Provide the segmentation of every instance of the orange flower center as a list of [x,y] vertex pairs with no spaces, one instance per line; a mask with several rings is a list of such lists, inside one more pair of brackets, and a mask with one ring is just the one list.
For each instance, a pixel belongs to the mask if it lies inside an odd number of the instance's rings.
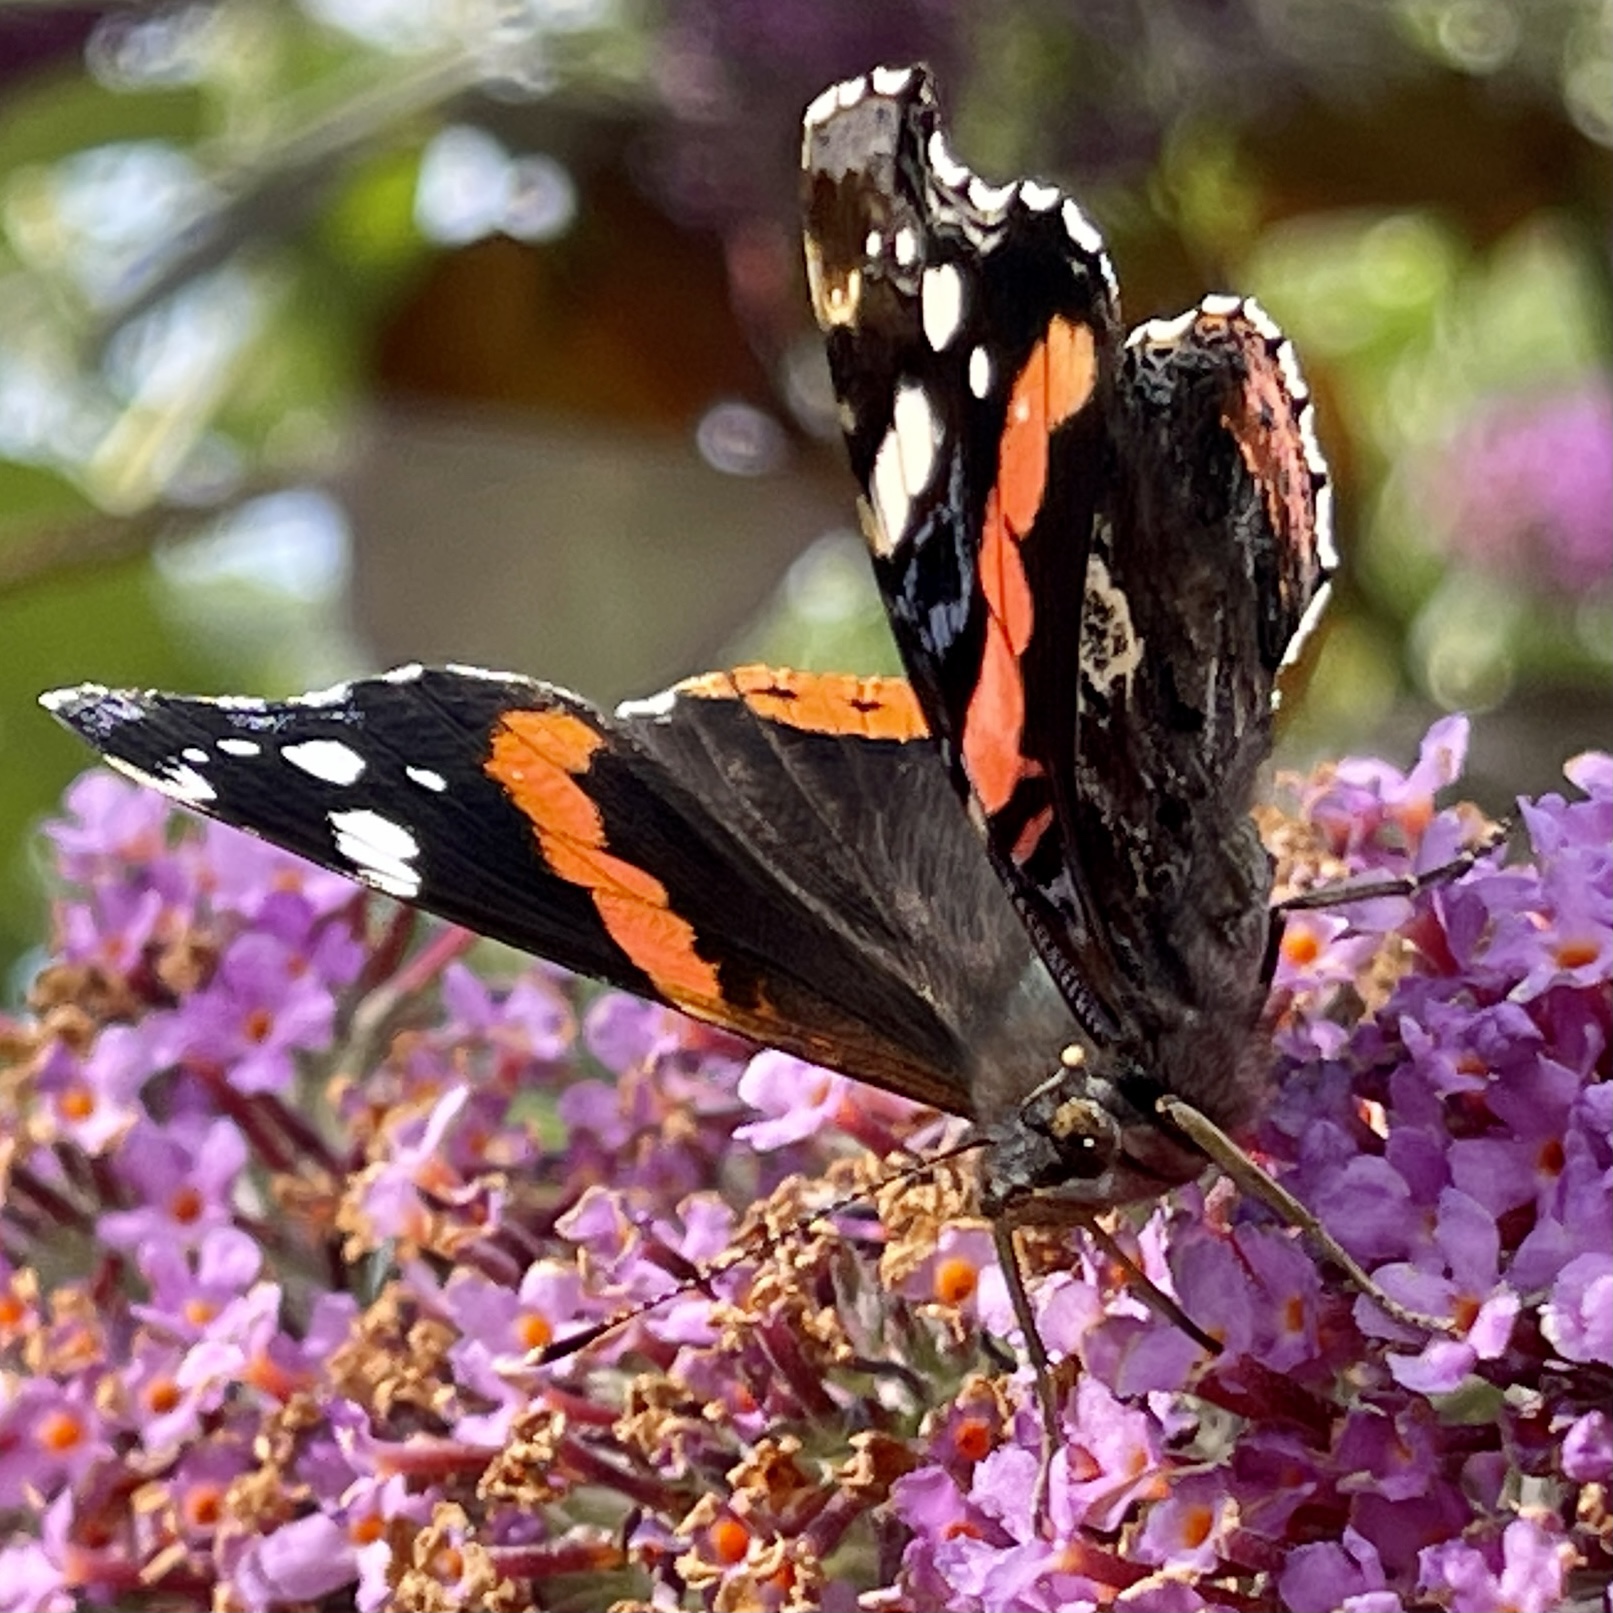
[[380,1538],[386,1525],[378,1513],[369,1513],[349,1521],[348,1530],[349,1539],[356,1547],[369,1544]]
[[181,1402],[181,1392],[176,1382],[171,1378],[155,1379],[147,1388],[145,1397],[148,1408],[153,1414],[163,1415],[173,1411]]
[[215,1526],[222,1512],[223,1492],[216,1484],[197,1484],[190,1490],[185,1499],[183,1509],[186,1519],[194,1528],[208,1529]]
[[84,1439],[85,1429],[82,1420],[75,1414],[61,1408],[45,1415],[36,1427],[35,1438],[40,1448],[57,1455],[66,1455],[78,1447]]
[[95,1112],[96,1106],[94,1094],[88,1087],[74,1086],[63,1091],[58,1098],[58,1111],[64,1120],[75,1123],[86,1121]]
[[729,1516],[725,1516],[716,1520],[707,1531],[708,1546],[714,1559],[720,1563],[731,1566],[745,1560],[751,1533],[739,1519]]
[[537,1312],[525,1312],[518,1319],[516,1325],[516,1335],[523,1349],[529,1351],[543,1349],[553,1338],[553,1329],[546,1317]]
[[1182,1536],[1185,1542],[1191,1546],[1200,1546],[1210,1537],[1214,1524],[1214,1512],[1208,1507],[1197,1507],[1190,1510],[1183,1521]]
[[979,1461],[987,1455],[991,1448],[991,1430],[985,1420],[975,1417],[961,1419],[954,1431],[954,1446],[962,1456],[971,1461]]
[[933,1289],[936,1299],[943,1303],[954,1305],[961,1304],[973,1296],[978,1284],[978,1272],[973,1263],[960,1256],[950,1256],[938,1261],[933,1280]]

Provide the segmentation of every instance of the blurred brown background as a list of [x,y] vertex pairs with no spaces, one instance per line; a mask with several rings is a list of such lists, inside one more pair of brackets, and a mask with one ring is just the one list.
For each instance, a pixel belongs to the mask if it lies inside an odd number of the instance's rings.
[[1294,757],[1372,748],[1405,763],[1430,716],[1462,707],[1477,715],[1472,789],[1492,807],[1553,784],[1564,757],[1613,739],[1613,278],[1608,270],[1613,12],[1595,0],[1071,0],[968,6],[937,0],[708,0],[650,8],[592,0],[445,6],[414,0],[198,0],[182,5],[0,8],[0,956],[23,956],[41,921],[30,828],[86,757],[32,705],[40,688],[81,679],[274,693],[417,657],[512,665],[610,700],[741,654],[874,670],[893,660],[861,558],[799,267],[794,187],[800,107],[827,82],[881,62],[927,59],[940,75],[959,154],[989,177],[1041,172],[1076,190],[1108,233],[1133,322],[1227,289],[1256,293],[1295,339],[1321,402],[1324,442],[1338,475],[1345,586],[1286,741]]

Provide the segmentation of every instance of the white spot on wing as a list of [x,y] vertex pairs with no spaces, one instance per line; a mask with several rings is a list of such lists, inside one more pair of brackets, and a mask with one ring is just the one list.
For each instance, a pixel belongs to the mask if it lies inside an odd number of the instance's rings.
[[879,258],[883,250],[883,238],[880,232],[876,230],[869,230],[865,237],[864,246],[864,254],[867,259],[875,260]]
[[413,662],[392,669],[381,675],[381,681],[393,684],[401,684],[416,681],[423,676],[425,670],[421,663]]
[[1020,197],[1027,208],[1035,212],[1045,212],[1050,210],[1059,202],[1061,194],[1057,187],[1030,180],[1022,181],[1020,189]]
[[1061,215],[1066,233],[1077,247],[1095,256],[1105,257],[1104,243],[1101,235],[1091,220],[1073,199],[1065,199],[1062,206]]
[[834,96],[836,106],[843,110],[856,105],[867,93],[867,81],[865,77],[860,76],[854,79],[844,81],[835,87]]
[[1167,345],[1180,340],[1193,326],[1196,316],[1196,310],[1190,310],[1170,319],[1156,319],[1145,322],[1128,339],[1128,346],[1140,345],[1145,342]]
[[963,187],[972,177],[970,170],[953,157],[941,131],[937,130],[931,134],[926,148],[930,166],[935,176],[945,184],[955,188]]
[[446,792],[447,782],[443,775],[432,769],[406,766],[404,770],[406,777],[421,787],[436,793]]
[[903,225],[894,233],[893,248],[896,261],[899,266],[905,268],[910,267],[917,261],[919,254],[919,243],[917,234],[911,226]]
[[1297,402],[1305,402],[1309,397],[1309,388],[1305,381],[1292,343],[1284,340],[1277,349],[1276,359],[1283,382],[1289,393]]
[[110,693],[106,686],[94,683],[85,683],[77,686],[54,689],[43,693],[38,698],[38,703],[47,711],[55,713],[66,707],[99,701]]
[[321,690],[311,691],[292,697],[289,703],[296,706],[313,707],[325,707],[343,704],[351,697],[351,683],[343,681]]
[[1331,484],[1325,483],[1315,490],[1315,516],[1318,558],[1323,567],[1330,572],[1339,566],[1339,557],[1335,542],[1333,526],[1333,494]]
[[893,429],[883,441],[877,454],[870,486],[874,523],[870,538],[876,553],[883,557],[893,553],[905,534],[909,503],[902,481],[899,450]]
[[336,851],[364,881],[387,893],[407,899],[417,895],[421,885],[420,874],[408,865],[419,853],[419,846],[414,836],[399,824],[368,808],[331,812],[327,816],[335,838]]
[[181,753],[184,760],[199,766],[207,764],[210,759],[208,752],[203,748],[196,746],[190,746],[183,749]]
[[530,681],[516,673],[484,668],[462,663],[448,663],[445,669],[456,676],[503,684],[522,684]]
[[1239,312],[1243,305],[1242,299],[1236,295],[1224,294],[1212,294],[1203,298],[1200,304],[1200,309],[1203,313],[1216,317],[1229,317]]
[[893,406],[892,423],[878,451],[870,490],[884,546],[877,551],[887,555],[906,538],[913,500],[926,488],[934,471],[937,456],[936,418],[922,386],[908,382],[898,390]]
[[339,740],[327,739],[312,739],[283,746],[279,755],[289,764],[323,782],[339,786],[352,785],[366,770],[365,760],[350,746]]
[[971,392],[977,399],[985,400],[990,389],[992,378],[992,361],[989,353],[984,346],[976,346],[971,353],[968,368],[968,381]]
[[192,767],[179,761],[166,765],[157,786],[163,793],[185,805],[198,806],[216,799],[216,791],[210,782]]
[[1308,468],[1317,476],[1326,476],[1328,467],[1315,433],[1313,411],[1307,407],[1301,407],[1298,419],[1299,430]]
[[988,214],[998,214],[1004,211],[1017,193],[1017,185],[1012,183],[996,187],[992,186],[978,176],[973,176],[968,181],[967,190],[970,201],[981,211]]
[[957,333],[963,321],[965,284],[963,274],[955,264],[948,263],[924,269],[921,291],[921,310],[924,333],[931,348],[937,352],[943,351]]
[[217,749],[224,754],[239,757],[251,757],[261,754],[261,747],[258,742],[248,739],[236,737],[226,737],[217,741]]
[[1243,300],[1244,315],[1257,332],[1271,342],[1281,342],[1283,338],[1281,329],[1257,300],[1251,297]]
[[838,85],[830,85],[811,101],[804,112],[803,121],[806,128],[810,129],[824,122],[836,110]]
[[897,96],[908,86],[913,76],[913,70],[910,66],[902,68],[876,68],[870,75],[872,87],[876,93],[882,96]]
[[678,700],[678,691],[675,686],[648,696],[623,701],[617,705],[615,715],[624,719],[643,717],[658,719],[670,715]]
[[1283,656],[1281,664],[1285,668],[1297,661],[1303,651],[1305,644],[1325,610],[1330,596],[1331,584],[1325,581],[1316,592],[1302,616],[1291,638]]

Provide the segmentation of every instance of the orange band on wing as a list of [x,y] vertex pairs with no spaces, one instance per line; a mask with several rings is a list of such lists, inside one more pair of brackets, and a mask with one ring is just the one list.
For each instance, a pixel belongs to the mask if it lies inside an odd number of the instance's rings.
[[963,764],[973,790],[987,814],[999,812],[1007,803],[1024,768],[1021,743],[1025,715],[1023,683],[1017,661],[1029,639],[1034,618],[1033,600],[1016,540],[1003,517],[996,489],[988,495],[983,518],[979,563],[980,584],[987,608],[986,631],[979,676],[965,713],[962,743]]
[[1015,381],[1009,400],[1000,448],[997,487],[1005,519],[1016,536],[1023,537],[1034,522],[1045,493],[1050,435],[1085,406],[1093,394],[1097,377],[1096,346],[1091,328],[1066,320],[1054,320],[1042,341],[1036,344]]
[[1261,492],[1267,517],[1286,551],[1303,540],[1315,545],[1317,477],[1309,462],[1289,386],[1259,336],[1249,331],[1241,320],[1230,327],[1243,352],[1246,377],[1233,406],[1223,413],[1222,421],[1234,437],[1248,471]]
[[1086,324],[1056,319],[1049,328],[1046,343],[1048,429],[1050,433],[1086,406],[1094,393],[1098,377],[1096,342],[1092,328]]
[[532,825],[546,866],[559,878],[588,891],[610,937],[669,1001],[708,1004],[721,998],[716,968],[695,952],[693,928],[670,910],[667,888],[651,874],[610,853],[600,809],[578,782],[606,741],[583,719],[564,711],[515,710],[505,714],[495,732],[485,769]]
[[1034,524],[1045,498],[1050,435],[1091,400],[1097,379],[1096,344],[1089,326],[1056,319],[1032,350],[1011,391],[1000,449],[997,482],[985,504],[978,564],[987,617],[980,676],[965,713],[961,754],[971,786],[988,817],[1005,808],[1019,780],[1034,769],[1022,752],[1025,700],[1019,661],[1032,636],[1035,603],[1018,545]]
[[903,679],[803,672],[749,664],[727,672],[714,672],[677,684],[676,693],[700,698],[738,699],[759,716],[805,731],[831,735],[853,734],[870,739],[905,741],[925,736],[929,732],[910,685]]
[[998,623],[989,623],[977,682],[966,711],[962,747],[965,769],[973,792],[987,815],[995,815],[1009,803],[1016,785],[1029,768],[1019,749],[1025,714],[1023,682],[1016,657]]

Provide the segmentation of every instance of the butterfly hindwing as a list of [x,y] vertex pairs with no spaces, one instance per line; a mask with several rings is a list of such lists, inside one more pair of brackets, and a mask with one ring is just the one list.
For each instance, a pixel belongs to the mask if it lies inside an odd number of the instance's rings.
[[1124,987],[1124,1015],[1135,1024],[1170,1009],[1232,1011],[1252,1019],[1264,999],[1270,868],[1249,816],[1271,748],[1277,677],[1323,600],[1331,567],[1326,472],[1312,434],[1308,393],[1289,344],[1254,301],[1214,297],[1187,316],[1144,325],[1130,338],[1115,398],[1112,483],[1094,531],[1082,610],[1078,756],[1063,797],[1077,853],[1076,879],[1106,917],[1105,939]]
[[973,1070],[982,1054],[1060,1016],[1020,984],[1042,972],[950,794],[906,684],[748,669],[700,678],[609,717],[567,691],[511,675],[413,667],[290,701],[209,700],[84,688],[46,697],[53,711],[124,771],[186,805],[511,945],[936,1106],[968,1113]]

